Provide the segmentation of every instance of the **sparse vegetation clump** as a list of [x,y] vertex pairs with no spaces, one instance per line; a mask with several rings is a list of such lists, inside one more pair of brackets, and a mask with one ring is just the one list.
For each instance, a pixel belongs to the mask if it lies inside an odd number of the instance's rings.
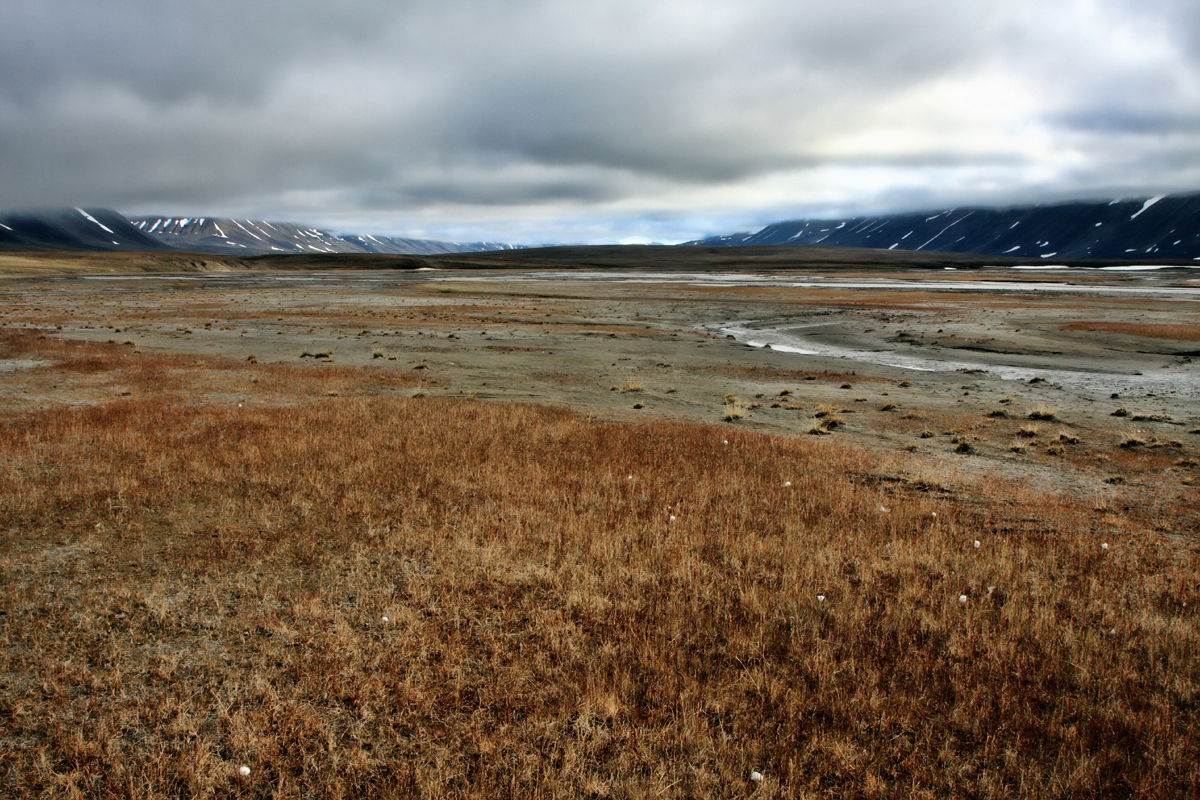
[[1148,436],[1139,430],[1124,435],[1119,443],[1120,448],[1133,449],[1144,447],[1152,449],[1165,448],[1183,448],[1183,442],[1172,439],[1160,439],[1155,436]]
[[1057,409],[1044,405],[1039,405],[1028,412],[1028,418],[1032,420],[1054,420],[1058,414]]
[[748,414],[751,406],[733,394],[726,394],[722,411],[723,419],[727,422],[733,422],[745,418]]
[[743,404],[734,404],[730,405],[726,405],[723,412],[723,419],[727,422],[733,422],[745,418],[748,412],[748,408]]
[[1148,444],[1149,440],[1144,436],[1139,433],[1131,433],[1125,435],[1120,441],[1119,446],[1123,448],[1130,449],[1144,446]]

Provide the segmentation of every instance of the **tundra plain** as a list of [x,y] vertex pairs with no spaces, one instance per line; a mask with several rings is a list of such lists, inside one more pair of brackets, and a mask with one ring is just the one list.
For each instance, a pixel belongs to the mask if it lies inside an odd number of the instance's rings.
[[[650,263],[623,270],[380,270],[262,269],[165,261],[3,256],[0,289],[0,780],[12,796],[845,797],[1178,797],[1200,793],[1199,401],[1200,309],[1194,271],[1050,273],[884,266],[745,270],[718,281]],[[928,372],[876,362],[896,355],[963,366]],[[786,341],[822,345],[821,356],[786,351]],[[767,331],[776,348],[748,346]]]

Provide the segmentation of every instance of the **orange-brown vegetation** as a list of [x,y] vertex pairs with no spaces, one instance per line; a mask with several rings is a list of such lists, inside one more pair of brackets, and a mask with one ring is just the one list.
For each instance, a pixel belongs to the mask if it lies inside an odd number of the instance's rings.
[[1063,330],[1106,332],[1145,337],[1183,341],[1200,341],[1200,324],[1163,324],[1080,321],[1064,325]]
[[[12,796],[647,797],[1053,797],[1182,797],[1200,793],[1200,557],[1185,543],[1141,530],[1118,512],[987,480],[968,498],[875,479],[876,458],[826,438],[769,436],[698,424],[593,422],[568,412],[519,405],[394,396],[370,369],[336,372],[343,397],[323,395],[335,367],[246,365],[243,361],[135,355],[120,346],[76,345],[11,336],[2,357],[42,358],[55,381],[81,375],[132,394],[80,405],[10,406],[0,430],[0,781]],[[283,401],[273,382],[303,389]]]

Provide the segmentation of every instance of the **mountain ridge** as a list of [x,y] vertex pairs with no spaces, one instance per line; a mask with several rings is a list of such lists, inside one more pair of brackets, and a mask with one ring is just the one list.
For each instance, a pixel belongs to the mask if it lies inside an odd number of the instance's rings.
[[1079,201],[1057,204],[1004,207],[964,207],[900,214],[776,222],[754,233],[745,232],[685,242],[685,246],[819,245],[894,250],[922,250],[1037,259],[1115,259],[1135,261],[1200,259],[1200,193],[1107,201]]
[[356,253],[426,255],[517,249],[515,245],[493,242],[463,243],[355,234],[339,235],[317,228],[292,223],[245,219],[200,217],[134,216],[128,219],[134,227],[165,244],[188,251],[221,254],[264,255],[286,253]]
[[227,218],[146,216],[125,217],[111,208],[69,208],[0,212],[0,251],[167,252],[248,256],[289,253],[435,255],[517,249],[521,246],[504,243],[484,242],[463,243],[366,235],[339,236],[320,229],[292,224]]

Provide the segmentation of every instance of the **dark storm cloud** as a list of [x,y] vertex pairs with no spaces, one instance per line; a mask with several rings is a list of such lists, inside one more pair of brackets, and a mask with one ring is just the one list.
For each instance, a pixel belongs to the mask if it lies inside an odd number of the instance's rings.
[[669,240],[819,211],[874,212],[941,203],[1030,202],[1109,192],[1200,189],[1200,13],[1193,2],[1098,0],[1071,2],[774,2],[484,2],[200,2],[9,0],[0,9],[0,208],[91,203],[125,210],[293,218],[383,232],[459,232],[475,224],[479,238],[529,237],[561,241],[626,228]]

